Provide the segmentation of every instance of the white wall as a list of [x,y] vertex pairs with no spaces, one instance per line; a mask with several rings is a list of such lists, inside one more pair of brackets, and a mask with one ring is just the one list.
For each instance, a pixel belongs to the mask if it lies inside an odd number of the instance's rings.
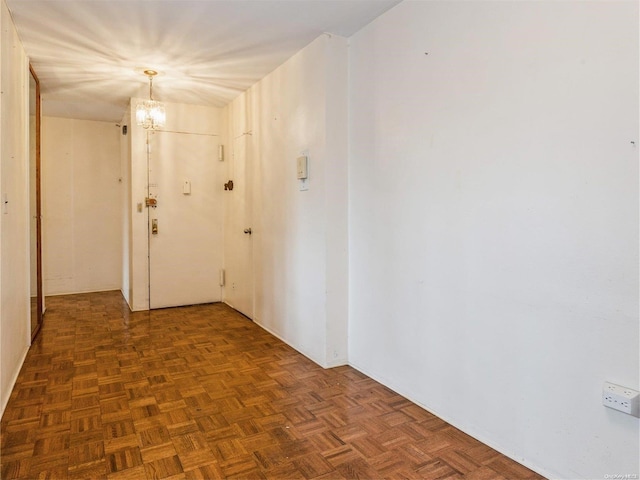
[[128,206],[130,218],[128,234],[129,244],[129,257],[123,266],[129,265],[129,295],[125,296],[132,311],[149,310],[148,257],[148,215],[145,207],[142,212],[137,212],[137,203],[144,203],[148,193],[148,175],[146,151],[146,133],[142,128],[136,126],[135,117],[135,109],[131,105],[137,105],[138,100],[132,99],[128,110],[129,115],[128,128],[128,148],[129,156],[127,161],[129,170],[128,185],[130,192],[125,196]]
[[[132,269],[132,257],[130,253],[132,246],[132,237],[130,234],[132,226],[131,174],[131,168],[130,113],[130,107],[129,105],[123,116],[120,128],[120,175],[122,179],[122,184],[120,204],[121,216],[122,247],[121,258],[122,269],[121,291],[126,301],[130,304],[132,295],[131,289]],[[126,128],[127,134],[122,134],[123,128]]]
[[601,406],[602,382],[608,380],[638,389],[638,147],[638,93],[638,2],[437,2],[405,1],[351,37],[349,206],[350,210],[350,296],[349,363],[419,403],[451,423],[540,472],[556,478],[602,478],[608,474],[638,474],[638,420]]
[[30,342],[30,318],[29,299],[30,295],[29,236],[29,197],[28,102],[28,61],[4,1],[0,5],[0,92],[0,198],[4,202],[5,194],[8,201],[6,212],[0,206],[0,414],[4,411]]
[[[322,35],[237,99],[228,108],[229,139],[233,139],[247,131],[252,131],[253,149],[253,246],[255,298],[255,321],[321,365],[332,366],[346,363],[347,296],[348,288],[347,263],[347,181],[347,41],[341,37]],[[299,191],[296,175],[296,157],[306,152],[309,157],[309,191]],[[225,248],[226,258],[234,254],[235,243],[227,241]]]
[[50,295],[121,289],[121,193],[119,128],[113,123],[52,117],[43,117],[42,132],[43,270],[44,294]]

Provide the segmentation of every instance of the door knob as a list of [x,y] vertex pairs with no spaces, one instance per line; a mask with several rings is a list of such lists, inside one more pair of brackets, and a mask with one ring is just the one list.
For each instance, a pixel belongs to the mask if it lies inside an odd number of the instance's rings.
[[246,228],[248,229],[244,229],[244,233],[247,234],[251,235],[252,233],[252,232],[251,228]]

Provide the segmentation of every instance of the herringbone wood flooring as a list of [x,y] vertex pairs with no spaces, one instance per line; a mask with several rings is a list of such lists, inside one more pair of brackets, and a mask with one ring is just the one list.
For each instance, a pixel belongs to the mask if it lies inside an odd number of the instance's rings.
[[468,436],[349,366],[324,370],[225,305],[216,304],[131,313],[118,291],[48,298],[45,325],[27,357],[1,423],[1,478],[56,479],[90,478],[127,479],[208,479],[221,478],[342,479],[412,478],[421,479],[532,479],[541,477]]

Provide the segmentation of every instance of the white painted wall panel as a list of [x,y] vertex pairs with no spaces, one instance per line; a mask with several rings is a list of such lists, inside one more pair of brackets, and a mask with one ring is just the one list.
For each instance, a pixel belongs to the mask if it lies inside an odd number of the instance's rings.
[[0,89],[2,93],[0,97],[0,198],[8,201],[5,211],[0,204],[0,415],[5,408],[30,343],[30,273],[29,206],[28,83],[28,61],[5,3],[0,1]]
[[[253,144],[253,203],[252,216],[255,295],[255,321],[321,365],[330,366],[346,363],[347,287],[347,261],[346,171],[347,153],[346,131],[347,119],[347,40],[341,37],[322,35],[237,99],[228,108],[229,139],[233,139],[244,132],[251,131]],[[296,174],[296,158],[305,152],[309,158],[309,191],[300,191]],[[233,255],[236,247],[227,234],[225,256]],[[229,171],[233,179],[233,164],[230,160]]]
[[[130,234],[132,222],[132,215],[136,208],[132,203],[131,190],[131,153],[130,106],[128,106],[122,118],[120,130],[120,175],[122,182],[120,205],[121,213],[122,251],[121,255],[122,273],[122,277],[121,292],[126,300],[130,305],[132,296],[131,289],[132,266],[133,260],[130,254],[132,247],[132,238]],[[127,130],[127,134],[122,134],[123,128]]]
[[50,117],[44,117],[42,131],[43,249],[44,271],[44,293],[50,295],[117,289],[121,289],[122,247],[121,192],[123,188],[120,170],[120,129],[113,123]]
[[[325,192],[324,163],[325,101],[326,94],[325,77],[324,39],[320,38],[297,54],[251,89],[254,124],[252,128],[257,146],[254,158],[255,178],[260,180],[259,196],[267,201],[260,203],[262,212],[253,217],[260,227],[253,241],[261,244],[261,255],[254,255],[255,264],[262,266],[262,271],[255,280],[256,292],[260,292],[264,303],[256,304],[256,321],[320,364],[324,364],[326,310],[324,288],[326,280],[324,240],[325,230],[323,205]],[[304,150],[309,152],[310,189],[305,192],[298,191],[295,167],[295,160]]]
[[605,379],[638,389],[638,148],[638,79],[638,2],[423,2],[405,1],[351,38],[350,89],[350,306],[349,347],[350,363],[418,402],[456,426],[543,473],[558,478],[598,478],[619,473],[638,475],[638,420],[602,407],[600,390]]

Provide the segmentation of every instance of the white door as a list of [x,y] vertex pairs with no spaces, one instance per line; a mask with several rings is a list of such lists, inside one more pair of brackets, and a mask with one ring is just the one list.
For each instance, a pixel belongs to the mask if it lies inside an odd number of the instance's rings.
[[218,138],[213,136],[167,132],[151,132],[150,137],[149,176],[149,197],[157,204],[148,208],[149,218],[149,308],[159,308],[221,301],[221,290],[219,284],[219,272],[222,267],[223,240],[222,227],[224,214],[222,192],[223,178],[216,178],[218,167],[217,152]]
[[253,237],[256,233],[252,228],[252,134],[244,134],[234,140],[233,148],[232,169],[233,190],[229,192],[228,217],[228,230],[225,235],[227,248],[225,263],[226,278],[225,289],[225,302],[251,319],[254,315],[253,244]]

